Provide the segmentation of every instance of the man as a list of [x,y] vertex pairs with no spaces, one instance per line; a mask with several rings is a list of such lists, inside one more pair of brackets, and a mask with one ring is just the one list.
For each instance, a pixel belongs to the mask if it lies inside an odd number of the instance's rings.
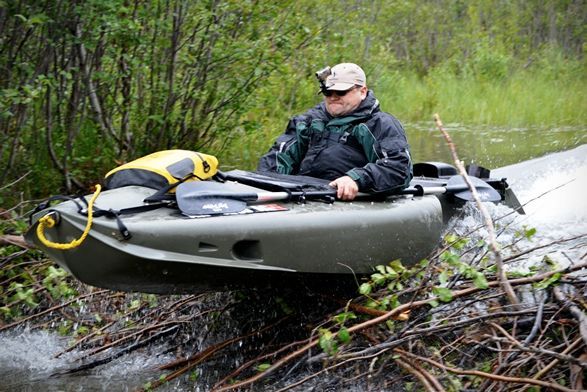
[[[412,167],[408,143],[402,126],[396,118],[380,110],[378,100],[367,86],[365,73],[358,65],[351,63],[342,63],[333,67],[328,74],[328,68],[316,73],[321,83],[321,91],[324,96],[324,101],[305,113],[291,119],[284,134],[279,137],[271,150],[259,160],[258,171],[273,171],[284,174],[297,174],[331,180],[330,185],[337,189],[337,198],[344,200],[353,200],[359,192],[392,193],[408,186],[412,176]],[[325,71],[328,76],[321,78],[319,74]]]

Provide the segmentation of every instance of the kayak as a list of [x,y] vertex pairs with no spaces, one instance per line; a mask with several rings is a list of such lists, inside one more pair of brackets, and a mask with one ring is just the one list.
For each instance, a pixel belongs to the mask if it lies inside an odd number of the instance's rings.
[[[448,219],[463,206],[463,188],[450,191],[451,179],[459,176],[415,177],[407,191],[393,195],[362,195],[351,202],[338,201],[331,197],[308,197],[310,193],[294,196],[292,192],[267,191],[267,183],[254,183],[261,174],[236,171],[235,176],[221,181],[210,180],[193,182],[182,195],[179,186],[175,200],[149,204],[144,201],[154,194],[153,188],[133,185],[102,191],[94,201],[95,209],[104,213],[94,215],[88,232],[89,208],[80,200],[69,200],[37,211],[31,217],[31,226],[25,236],[26,240],[39,248],[80,281],[90,285],[114,290],[164,294],[189,293],[256,287],[280,287],[297,282],[310,286],[331,283],[355,282],[358,277],[373,273],[375,266],[399,259],[406,265],[411,265],[426,257],[437,247]],[[177,205],[200,202],[200,208],[226,206],[236,199],[242,207],[227,212],[206,210],[202,213],[186,212]],[[42,218],[48,214],[54,218],[55,226],[44,229],[45,240],[41,240],[38,227]],[[509,190],[504,179],[485,186],[497,190],[502,201]],[[69,243],[84,236],[83,241],[71,249],[62,249],[47,245]],[[243,200],[244,194],[257,196]],[[489,180],[477,180],[484,185]]]

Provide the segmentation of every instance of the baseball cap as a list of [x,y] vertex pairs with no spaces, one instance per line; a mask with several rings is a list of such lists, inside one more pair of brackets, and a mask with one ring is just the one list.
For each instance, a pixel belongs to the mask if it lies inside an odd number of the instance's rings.
[[366,86],[366,77],[364,71],[357,65],[353,63],[341,63],[332,67],[330,76],[327,77],[325,85],[327,90],[345,91],[350,89],[356,85],[362,86]]

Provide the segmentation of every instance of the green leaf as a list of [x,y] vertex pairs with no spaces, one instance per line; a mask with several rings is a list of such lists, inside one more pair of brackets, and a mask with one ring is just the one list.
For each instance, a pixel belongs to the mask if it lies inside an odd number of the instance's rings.
[[259,372],[263,372],[265,371],[271,367],[271,364],[267,363],[262,363],[264,364],[259,364],[257,367],[257,371]]
[[193,382],[197,381],[200,375],[200,372],[197,370],[195,370],[190,373],[189,380]]
[[473,279],[474,286],[480,289],[486,289],[489,287],[488,282],[484,274],[479,272],[475,273]]
[[526,239],[530,239],[536,234],[537,230],[535,228],[531,228],[524,231],[524,235]]
[[135,299],[131,301],[130,306],[131,309],[138,309],[140,307],[141,303],[142,302],[138,299]]
[[87,335],[89,331],[88,327],[84,326],[79,326],[75,331],[74,335],[77,336],[82,336]]
[[395,330],[395,322],[392,320],[387,320],[386,323],[386,325],[389,331],[393,333]]
[[372,291],[372,285],[369,283],[364,283],[360,285],[359,289],[359,293],[363,295],[366,295],[371,293]]
[[318,332],[320,332],[319,344],[322,350],[327,354],[331,355],[337,352],[338,349],[333,333],[326,329],[322,329]]
[[398,272],[397,272],[391,268],[390,267],[386,267],[387,271],[386,276],[386,278],[390,280],[397,279],[399,276]]
[[[406,269],[403,265],[400,260],[395,260],[391,262],[390,261],[389,265],[392,269],[398,273],[401,273],[405,271]],[[427,264],[427,260],[423,260],[420,262],[426,262]]]
[[334,316],[334,321],[341,325],[345,323],[345,322],[349,320],[355,319],[358,317],[352,312],[343,312]]
[[371,275],[372,280],[375,285],[380,285],[384,283],[386,279],[384,275],[377,273]]
[[440,259],[450,265],[457,266],[460,262],[460,256],[456,254],[451,251],[445,251],[440,255]]
[[348,330],[348,329],[343,327],[338,331],[337,335],[340,342],[344,344],[350,342],[351,338],[350,334]]
[[373,309],[377,308],[379,306],[379,302],[374,300],[370,300],[365,303],[365,307]]
[[444,302],[448,302],[452,301],[453,297],[452,291],[450,289],[443,287],[434,287],[432,291],[440,300]]
[[443,270],[439,275],[439,280],[440,284],[444,285],[448,282],[449,274],[447,270]]
[[547,288],[554,283],[555,283],[559,280],[562,275],[561,273],[556,273],[550,277],[539,282],[534,284],[533,287],[536,289],[543,289]]
[[375,268],[376,270],[382,274],[385,274],[386,272],[386,267],[382,265],[377,265]]

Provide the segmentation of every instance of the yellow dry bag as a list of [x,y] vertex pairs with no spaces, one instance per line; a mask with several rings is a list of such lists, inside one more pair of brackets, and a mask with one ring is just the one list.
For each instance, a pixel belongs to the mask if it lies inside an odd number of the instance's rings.
[[153,153],[122,165],[108,172],[105,177],[105,186],[110,189],[131,185],[136,185],[148,187],[155,189],[162,189],[181,181],[191,181],[208,179],[217,173],[218,161],[214,156],[186,150],[166,150]]

